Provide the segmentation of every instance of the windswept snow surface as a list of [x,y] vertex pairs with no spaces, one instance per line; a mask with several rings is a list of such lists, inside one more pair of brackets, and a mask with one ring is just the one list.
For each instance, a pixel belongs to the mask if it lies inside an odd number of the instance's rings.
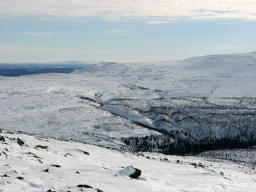
[[[256,191],[255,171],[245,166],[225,161],[219,162],[208,161],[202,158],[174,156],[169,156],[153,153],[144,153],[134,154],[102,148],[96,146],[69,141],[62,141],[19,134],[12,134],[4,132],[0,134],[5,141],[0,141],[0,191],[48,191],[48,190],[61,192],[72,191],[81,191],[128,192],[143,191],[147,192],[160,191],[210,191]],[[127,168],[129,165],[142,171],[138,179],[132,179],[128,176],[131,172]],[[25,143],[21,146],[17,143],[18,138]]]

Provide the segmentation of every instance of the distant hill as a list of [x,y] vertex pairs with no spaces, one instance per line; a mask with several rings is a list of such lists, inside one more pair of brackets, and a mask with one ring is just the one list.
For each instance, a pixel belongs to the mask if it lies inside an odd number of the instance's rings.
[[[48,73],[10,78],[1,76],[0,99],[1,110],[0,124],[4,129],[48,136],[60,139],[79,141],[111,148],[134,151],[152,151],[170,154],[178,154],[195,153],[206,150],[241,147],[245,148],[256,144],[256,91],[255,87],[256,67],[256,61],[255,52],[244,54],[212,55],[197,57],[176,61],[133,63],[103,62],[96,64],[82,64],[81,68],[71,73]],[[32,66],[42,71],[46,65],[41,64],[37,66],[25,65],[23,69],[30,70]],[[60,65],[52,65],[52,70],[59,70]]]

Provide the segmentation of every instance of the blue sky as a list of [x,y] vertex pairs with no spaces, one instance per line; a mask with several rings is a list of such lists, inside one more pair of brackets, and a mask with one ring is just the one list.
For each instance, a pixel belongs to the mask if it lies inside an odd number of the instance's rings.
[[0,0],[0,7],[0,21],[0,62],[42,62],[78,60],[83,61],[154,61],[180,59],[201,55],[235,53],[255,51],[256,47],[256,1],[251,0],[237,1],[239,0],[227,1],[216,0],[214,4],[208,0],[184,0],[179,3],[175,1],[136,0],[97,0],[93,1],[81,0],[61,0],[57,1],[51,0]]

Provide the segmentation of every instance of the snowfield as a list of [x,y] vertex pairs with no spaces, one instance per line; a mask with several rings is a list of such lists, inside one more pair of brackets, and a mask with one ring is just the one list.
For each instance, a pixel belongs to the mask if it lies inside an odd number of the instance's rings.
[[[256,152],[255,147],[243,151],[229,152],[232,148],[244,149],[256,145],[256,52],[245,54],[215,55],[196,57],[178,61],[168,61],[149,63],[119,63],[109,62],[94,64],[84,64],[83,69],[67,74],[42,74],[13,77],[0,76],[0,127],[4,141],[0,141],[1,175],[0,191],[46,191],[50,189],[58,191],[101,191],[256,191],[256,182],[254,174]],[[135,168],[139,169],[143,172],[138,179],[132,179],[126,174]],[[172,155],[195,154],[199,153],[201,157],[189,156],[184,157]],[[26,143],[21,146],[17,143],[17,137]],[[44,149],[35,145],[48,146]],[[90,155],[83,154],[86,150]],[[16,134],[20,132],[27,134]]]
[[[153,153],[140,153],[134,154],[107,149],[91,145],[70,141],[63,141],[20,134],[12,134],[4,132],[0,134],[5,141],[1,141],[0,150],[0,187],[1,191],[64,191],[106,191],[111,192],[158,191],[255,191],[256,187],[255,175],[256,171],[243,165],[224,161],[219,162],[209,161],[202,158],[175,156],[169,156]],[[129,178],[129,174],[133,171],[130,166],[141,170],[141,175],[136,179]],[[16,142],[19,139],[25,143],[20,145]]]

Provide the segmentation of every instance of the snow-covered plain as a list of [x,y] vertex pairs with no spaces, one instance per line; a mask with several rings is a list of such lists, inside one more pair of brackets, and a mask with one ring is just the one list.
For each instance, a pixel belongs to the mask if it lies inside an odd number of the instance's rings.
[[[105,191],[206,191],[249,191],[255,188],[255,179],[251,173],[252,169],[248,168],[237,168],[242,165],[229,162],[211,162],[201,158],[168,156],[152,153],[146,154],[157,159],[162,158],[169,158],[169,163],[130,154],[73,142],[76,141],[120,150],[147,151],[173,153],[172,147],[163,148],[165,140],[174,145],[186,142],[190,145],[213,143],[211,147],[228,140],[232,145],[245,144],[256,144],[256,52],[245,54],[219,55],[196,57],[180,61],[167,61],[152,63],[104,63],[85,65],[83,69],[69,74],[44,74],[15,77],[0,77],[0,129],[16,132],[20,132],[71,141],[67,142],[49,139],[50,143],[43,140],[35,140],[32,136],[20,135],[13,136],[23,138],[29,147],[19,147],[15,141],[8,140],[9,145],[1,144],[1,159],[6,159],[4,152],[14,159],[11,166],[18,165],[19,174],[24,173],[24,181],[16,180],[14,176],[1,178],[4,188],[12,191],[10,186],[21,190],[41,191],[50,188],[58,190],[78,190],[76,186],[84,183]],[[142,177],[138,180],[130,180],[123,176],[115,178],[115,174],[128,165],[133,166],[142,170]],[[50,168],[55,174],[45,176],[42,170],[44,164],[48,166],[58,162],[51,162],[51,159],[58,160],[59,164],[63,163],[62,169]],[[91,155],[88,163],[82,158],[77,149],[87,150],[96,156]],[[29,149],[33,153],[47,160],[42,164],[24,152]],[[33,148],[36,142],[49,146],[48,150],[37,150]],[[207,169],[195,169],[191,163],[200,162],[207,165]],[[7,173],[14,174],[11,168],[1,162],[1,169]],[[72,173],[79,167],[85,175]],[[101,164],[106,161],[109,167],[105,170]],[[30,168],[28,158],[32,158],[32,168]],[[207,170],[212,163],[214,172]],[[176,164],[177,158],[181,159],[183,163]],[[228,175],[222,170],[223,165],[228,171]],[[65,153],[71,153],[71,157],[65,157]],[[144,142],[151,147],[145,148]],[[182,146],[173,152],[179,152]],[[5,133],[1,135],[12,137]],[[224,172],[224,177],[218,174]],[[221,149],[226,146],[218,145]]]
[[[0,190],[3,191],[64,191],[106,191],[110,192],[159,191],[255,191],[256,187],[256,182],[255,177],[256,171],[245,166],[225,161],[219,162],[208,161],[202,158],[175,156],[169,156],[153,153],[142,153],[134,154],[107,149],[91,145],[68,141],[61,141],[47,138],[43,138],[21,134],[12,134],[4,132],[0,134],[5,138],[5,142],[1,142],[0,149],[0,168],[1,172],[0,179]],[[142,172],[138,179],[133,179],[126,175],[123,167],[132,166],[141,170]],[[21,146],[16,142],[18,138],[25,143]]]

